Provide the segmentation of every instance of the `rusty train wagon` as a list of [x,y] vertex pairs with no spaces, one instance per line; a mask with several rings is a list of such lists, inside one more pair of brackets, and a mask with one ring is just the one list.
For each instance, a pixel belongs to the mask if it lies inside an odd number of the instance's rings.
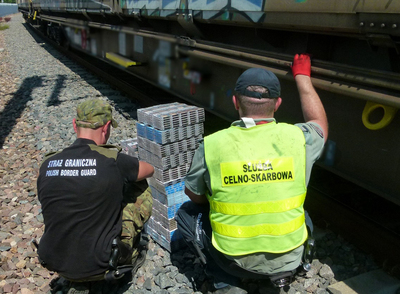
[[277,115],[277,120],[292,123],[303,121],[297,90],[290,71],[290,65],[295,53],[307,52],[312,55],[312,79],[326,109],[330,125],[329,139],[319,165],[399,205],[400,201],[400,115],[396,113],[400,105],[400,1],[350,0],[345,1],[295,0],[72,0],[18,0],[19,9],[28,22],[41,29],[61,44],[75,48],[124,68],[129,72],[190,102],[229,120],[238,119],[231,101],[231,96],[237,77],[248,67],[264,67],[275,73],[281,81],[283,103]]

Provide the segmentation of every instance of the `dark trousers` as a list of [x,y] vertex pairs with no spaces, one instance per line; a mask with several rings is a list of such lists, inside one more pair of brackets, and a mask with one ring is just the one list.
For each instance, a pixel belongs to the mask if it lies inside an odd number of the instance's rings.
[[[231,260],[226,258],[223,254],[214,248],[211,242],[212,231],[209,216],[209,205],[199,205],[189,200],[188,202],[184,203],[177,212],[175,218],[177,222],[177,226],[185,241],[191,250],[198,256],[205,266],[206,274],[212,275],[219,281],[220,281],[232,284],[233,277],[250,278],[271,278],[271,275],[259,274],[241,268],[238,264]],[[306,224],[310,233],[313,231],[313,224],[307,212],[305,212]]]
[[225,258],[222,253],[218,252],[212,245],[211,241],[212,231],[209,216],[209,205],[198,205],[191,201],[184,203],[177,212],[175,218],[177,222],[177,226],[185,241],[188,246],[195,255],[200,258],[204,266],[206,275],[210,277],[213,277],[215,282],[222,282],[233,285],[237,284],[237,278],[233,276],[231,272],[226,272],[224,267],[220,261],[222,259],[230,263],[232,262]]

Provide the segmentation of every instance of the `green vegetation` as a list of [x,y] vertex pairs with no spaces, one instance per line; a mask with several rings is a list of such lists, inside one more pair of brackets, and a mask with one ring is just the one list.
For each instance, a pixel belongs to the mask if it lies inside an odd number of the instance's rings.
[[16,3],[16,0],[2,0],[4,1],[0,3]]
[[0,31],[3,30],[10,28],[9,27],[9,25],[1,24],[0,25]]

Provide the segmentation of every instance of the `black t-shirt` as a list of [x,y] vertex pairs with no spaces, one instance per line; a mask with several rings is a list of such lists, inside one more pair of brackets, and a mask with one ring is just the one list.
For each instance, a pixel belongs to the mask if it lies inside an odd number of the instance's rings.
[[41,166],[37,184],[39,200],[42,206],[42,211],[44,218],[45,230],[40,242],[38,253],[48,269],[55,271],[70,279],[80,279],[103,273],[107,270],[110,257],[112,240],[121,233],[121,216],[124,184],[137,181],[139,162],[136,158],[123,154],[116,155],[116,151],[103,147],[97,146],[94,141],[86,139],[77,139],[71,146],[56,154],[45,159]]

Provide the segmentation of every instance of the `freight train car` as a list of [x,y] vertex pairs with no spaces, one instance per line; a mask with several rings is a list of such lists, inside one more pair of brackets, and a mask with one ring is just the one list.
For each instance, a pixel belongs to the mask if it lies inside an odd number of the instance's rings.
[[366,188],[399,205],[400,201],[400,134],[400,117],[397,111],[400,107],[400,2],[389,0],[378,1],[372,0],[323,1],[319,0],[85,0],[31,0],[18,0],[19,8],[28,22],[43,29],[50,36],[60,43],[106,60],[147,81],[229,120],[237,119],[237,115],[231,102],[231,96],[237,77],[248,67],[263,67],[275,73],[281,81],[283,103],[277,115],[277,120],[292,123],[302,121],[298,92],[290,71],[290,64],[295,53],[307,52],[313,56],[312,79],[326,109],[330,126],[330,132],[324,155],[318,164],[329,170]]

